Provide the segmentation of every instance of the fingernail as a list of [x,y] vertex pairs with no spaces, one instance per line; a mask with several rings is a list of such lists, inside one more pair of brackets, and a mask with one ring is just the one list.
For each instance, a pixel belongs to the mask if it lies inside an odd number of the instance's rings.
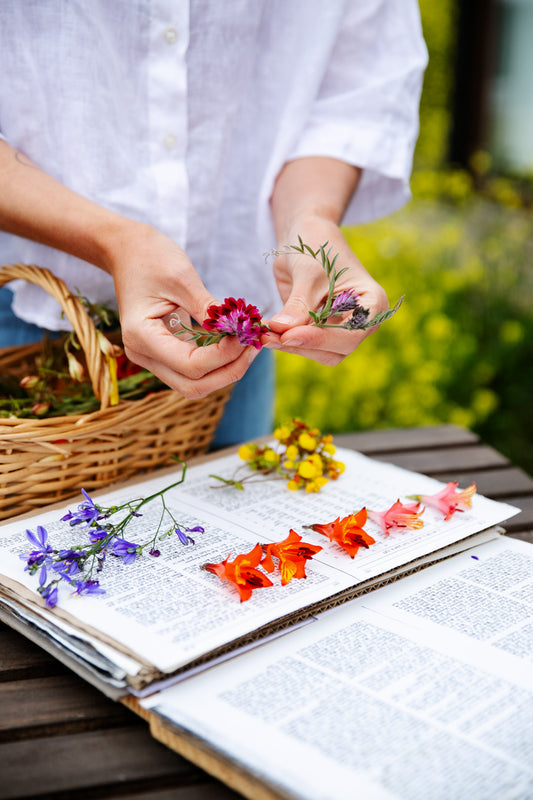
[[279,314],[272,317],[271,322],[273,321],[277,323],[285,325],[289,325],[294,324],[294,319],[291,317],[287,315],[283,314]]
[[303,344],[303,340],[299,339],[290,339],[282,342],[283,347],[290,347],[297,348],[302,346]]

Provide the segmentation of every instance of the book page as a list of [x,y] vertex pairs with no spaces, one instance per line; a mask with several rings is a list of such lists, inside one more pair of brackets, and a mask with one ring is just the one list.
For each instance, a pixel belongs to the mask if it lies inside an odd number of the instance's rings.
[[227,772],[228,763],[267,784],[280,797],[316,800],[367,798],[402,798],[406,800],[447,800],[451,797],[518,800],[533,796],[533,684],[531,662],[533,655],[533,548],[527,543],[499,538],[323,614],[312,624],[141,702],[159,719],[221,759]]
[[[208,474],[231,475],[241,463],[236,455],[226,456],[189,468],[185,483],[166,494],[166,502],[176,518],[187,527],[203,526],[205,533],[194,534],[195,544],[184,547],[175,535],[161,543],[161,556],[157,559],[146,555],[125,566],[119,558],[107,557],[101,580],[106,595],[72,598],[67,587],[62,587],[56,611],[48,612],[51,617],[63,613],[71,624],[85,625],[125,647],[134,657],[154,665],[159,671],[171,672],[252,631],[339,593],[360,582],[375,578],[515,514],[517,509],[476,496],[471,510],[444,522],[435,511],[426,509],[423,529],[383,534],[377,525],[367,522],[366,529],[377,541],[369,550],[360,550],[354,559],[324,537],[301,526],[319,522],[326,522],[360,509],[363,504],[382,511],[407,493],[435,492],[442,486],[436,481],[392,466],[373,461],[346,449],[337,454],[346,464],[346,472],[315,495],[288,491],[282,480],[246,486],[245,491],[209,488],[216,482]],[[293,580],[282,588],[278,578],[274,586],[256,591],[250,600],[241,604],[235,588],[199,568],[206,562],[218,563],[230,555],[249,552],[256,544],[284,540],[291,528],[304,535],[304,539],[325,548],[307,565],[307,580]],[[35,591],[37,580],[24,572],[20,554],[31,550],[24,531],[42,525],[48,530],[50,542],[57,547],[74,547],[84,543],[83,531],[60,522],[61,512],[52,511],[0,527],[0,561],[2,574]],[[151,495],[179,477],[180,469],[173,476],[157,477],[97,497],[101,506],[117,505],[135,497]],[[155,532],[162,511],[158,502],[143,507],[143,515],[133,520],[125,536],[129,541],[144,542]]]

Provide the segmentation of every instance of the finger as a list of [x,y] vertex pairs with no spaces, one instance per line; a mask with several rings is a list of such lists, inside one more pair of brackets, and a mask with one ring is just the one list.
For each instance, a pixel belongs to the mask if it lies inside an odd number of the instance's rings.
[[336,353],[344,357],[357,348],[365,338],[369,335],[370,331],[358,331],[348,330],[342,327],[325,329],[318,326],[309,325],[292,328],[280,336],[279,343],[282,349],[289,351],[300,350],[306,350],[330,352]]
[[326,366],[337,366],[349,353],[345,354],[324,350],[314,350],[303,348],[289,348],[280,346],[276,348],[279,352],[288,353],[293,355],[297,355],[316,362]]
[[220,342],[204,347],[198,347],[196,343],[187,341],[188,334],[181,336],[175,336],[168,331],[161,320],[155,320],[150,323],[146,323],[140,331],[131,336],[124,335],[124,348],[129,359],[153,372],[151,364],[158,364],[160,369],[165,368],[166,373],[174,373],[179,374],[190,380],[197,380],[209,373],[239,359],[243,352],[243,347],[235,337],[224,337]]
[[195,379],[171,369],[167,365],[152,359],[146,358],[144,366],[148,369],[167,385],[189,399],[200,399],[217,390],[234,383],[241,379],[259,352],[254,347],[241,348],[241,352],[238,358]]
[[[285,301],[283,308],[270,319],[269,323],[274,331],[279,333],[291,327],[306,324],[309,320],[309,310],[315,310],[323,301],[327,294],[328,284],[321,266],[302,256],[286,255],[283,257],[288,260],[284,269],[275,264],[275,270],[276,278],[282,297]],[[282,291],[282,284],[286,284],[285,291]],[[285,273],[282,278],[281,272]]]

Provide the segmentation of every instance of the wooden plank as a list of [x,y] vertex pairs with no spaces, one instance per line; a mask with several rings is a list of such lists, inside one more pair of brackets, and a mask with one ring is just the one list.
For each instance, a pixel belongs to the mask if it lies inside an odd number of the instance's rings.
[[20,798],[56,797],[61,792],[65,798],[75,797],[80,800],[85,796],[108,798],[121,796],[124,791],[132,793],[138,791],[151,792],[158,787],[163,788],[186,786],[204,781],[204,773],[151,737],[147,726],[143,723],[139,726],[26,741],[14,742],[0,745],[0,760],[2,776],[0,783],[0,800],[14,800]]
[[408,451],[417,449],[436,448],[473,444],[479,441],[478,437],[469,430],[453,425],[441,425],[399,429],[387,429],[345,434],[336,434],[334,438],[335,444],[369,454],[388,452]]
[[67,668],[43,650],[36,646],[2,623],[0,623],[0,652],[1,656],[0,667],[0,682],[18,680],[62,674],[69,674]]
[[452,480],[457,480],[460,486],[465,486],[475,481],[479,492],[487,496],[499,500],[509,496],[517,497],[533,495],[533,479],[518,467],[509,467],[481,471],[462,469],[452,472],[444,470],[436,473],[433,476],[444,482],[448,482]]
[[115,703],[104,696],[96,689],[70,673],[65,675],[21,681],[7,681],[0,684],[0,707],[2,711],[0,719],[0,742],[90,730],[97,728],[116,726],[136,722],[135,716],[120,704]]
[[121,800],[242,800],[242,795],[236,793],[224,785],[206,776],[206,780],[211,782],[174,789],[166,789],[159,792],[151,790],[148,793],[120,795]]
[[440,450],[426,450],[388,454],[377,454],[373,456],[377,461],[393,463],[406,469],[429,475],[433,475],[451,470],[472,470],[502,467],[510,463],[507,458],[488,446],[482,445],[473,445],[466,447],[452,447]]

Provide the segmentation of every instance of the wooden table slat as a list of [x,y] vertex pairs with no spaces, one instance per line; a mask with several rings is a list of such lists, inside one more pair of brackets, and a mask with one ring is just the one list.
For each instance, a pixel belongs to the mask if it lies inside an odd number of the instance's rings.
[[416,449],[433,449],[478,443],[479,439],[474,433],[466,429],[452,425],[442,425],[440,426],[422,427],[398,429],[387,429],[346,434],[336,434],[333,439],[336,445],[357,450],[366,454],[385,452],[390,453],[400,451],[404,452]]
[[37,647],[14,631],[6,627],[0,627],[0,693],[1,691],[1,682],[18,680],[62,674],[64,675],[71,674],[70,670],[43,650]]
[[70,672],[66,675],[35,679],[4,682],[0,684],[0,741],[47,735],[51,735],[62,730],[79,731],[94,728],[97,724],[101,726],[115,726],[127,724],[136,719],[131,712],[118,703],[110,705],[108,699],[92,686],[80,680]]
[[437,452],[424,450],[392,454],[376,454],[373,458],[378,461],[393,463],[405,469],[423,473],[427,475],[432,475],[450,470],[470,470],[479,469],[483,470],[508,465],[508,459],[491,448],[483,445],[473,445],[468,447],[452,447]]
[[478,492],[494,499],[501,500],[505,497],[533,496],[533,479],[522,470],[515,467],[510,467],[506,469],[497,469],[482,471],[462,469],[451,472],[445,471],[436,473],[432,476],[445,483],[456,479],[461,487],[469,485],[472,481],[476,482]]
[[[82,800],[84,791],[96,787],[116,787],[114,791],[125,785],[141,781],[149,783],[138,787],[147,791],[158,781],[163,781],[163,786],[184,785],[203,778],[204,773],[181,757],[158,742],[150,736],[147,726],[143,724],[123,728],[9,743],[0,745],[0,763],[2,767],[2,779],[0,783],[0,800],[13,800],[24,797],[56,796],[60,793],[74,792],[77,799]],[[131,786],[130,791],[137,787]]]

